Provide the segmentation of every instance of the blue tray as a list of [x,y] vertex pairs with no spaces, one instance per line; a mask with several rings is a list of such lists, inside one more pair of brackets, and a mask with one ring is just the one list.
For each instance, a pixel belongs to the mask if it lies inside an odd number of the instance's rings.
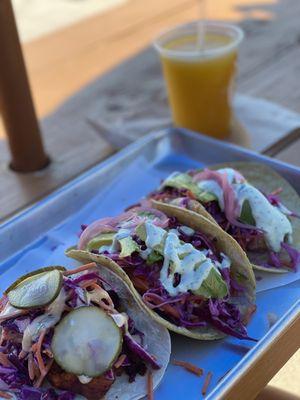
[[[151,134],[129,146],[104,162],[91,169],[41,201],[3,224],[0,228],[0,290],[3,291],[17,276],[45,265],[60,264],[72,267],[74,261],[64,257],[64,249],[75,243],[81,223],[88,223],[99,217],[117,214],[129,205],[134,203],[158,185],[161,179],[174,170],[182,170],[227,161],[256,161],[268,164],[282,175],[300,192],[300,172],[298,168],[271,159],[233,145],[218,141],[201,135],[178,129],[169,129]],[[213,373],[206,399],[223,399],[250,368],[272,345],[300,314],[299,296],[300,280],[275,288],[260,292],[257,297],[258,309],[249,326],[249,335],[259,339],[258,343],[227,338],[216,342],[200,342],[176,335],[172,335],[172,359],[189,361]],[[201,398],[201,389],[205,377],[197,377],[170,363],[163,381],[155,393],[155,400],[197,399]],[[270,330],[267,315],[275,312],[279,319]],[[245,399],[249,398],[245,390]],[[291,274],[291,281],[295,279]]]

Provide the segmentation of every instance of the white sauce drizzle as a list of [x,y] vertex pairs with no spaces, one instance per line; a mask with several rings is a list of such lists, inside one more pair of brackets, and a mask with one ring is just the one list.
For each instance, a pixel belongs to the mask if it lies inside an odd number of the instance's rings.
[[[267,246],[277,253],[281,250],[281,242],[287,240],[290,244],[292,241],[292,234],[293,232],[291,223],[284,213],[284,210],[273,206],[259,190],[250,184],[242,181],[237,178],[233,169],[230,168],[218,169],[218,172],[225,173],[226,171],[228,182],[232,185],[241,210],[243,203],[246,199],[250,205],[253,217],[256,223],[256,227],[264,231],[264,235]],[[206,180],[198,182],[198,186],[212,193],[217,197],[220,208],[224,211],[224,199],[223,190],[217,182],[213,180]]]
[[224,200],[223,191],[221,187],[216,181],[212,180],[205,180],[197,182],[198,187],[206,191],[207,192],[214,194],[217,198],[220,208],[223,212],[224,208]]
[[147,260],[148,256],[152,253],[152,249],[150,248],[146,248],[145,250],[141,250],[140,252],[140,256],[145,260]]
[[111,316],[118,327],[120,328],[124,326],[126,326],[125,327],[127,331],[128,321],[128,316],[124,313],[118,313],[114,314],[111,314]]
[[87,384],[92,381],[92,379],[94,378],[90,377],[84,375],[81,375],[77,376],[79,381],[81,382],[79,383],[86,384]]
[[235,185],[235,191],[240,207],[242,207],[243,202],[247,199],[250,205],[253,217],[256,223],[256,227],[263,230],[266,242],[269,247],[276,252],[279,252],[281,248],[281,244],[287,238],[288,242],[292,242],[292,225],[286,216],[277,208],[270,204],[266,197],[257,189],[251,185],[244,183],[245,184]]
[[[208,276],[210,272],[213,268],[219,273],[212,260],[206,257],[207,251],[202,251],[195,249],[190,243],[181,243],[177,235],[172,232],[167,232],[163,229],[154,225],[149,222],[145,223],[147,237],[146,240],[146,245],[153,250],[159,246],[163,248],[164,263],[160,273],[160,281],[170,295],[174,296],[180,293],[184,293],[190,290],[197,290]],[[180,283],[174,288],[174,277],[177,272],[181,277]]]
[[179,235],[179,231],[178,230],[173,228],[174,229],[170,229],[169,232],[170,233],[174,233],[175,235]]
[[222,168],[217,170],[218,172],[223,174],[226,173],[227,175],[227,181],[232,184],[233,183],[242,183],[246,180],[244,179],[240,179],[239,180],[238,175],[234,169],[230,168]]
[[231,262],[228,256],[223,253],[220,253],[220,254],[222,258],[222,259],[221,263],[217,263],[218,267],[219,268],[221,269],[230,268],[231,264]]
[[106,251],[111,254],[114,253],[115,253],[120,250],[120,246],[119,241],[124,238],[130,236],[131,232],[129,229],[122,228],[118,230],[118,232],[114,235],[112,244],[110,245],[104,245],[99,248],[99,252],[102,253],[105,251]]
[[181,226],[180,228],[183,233],[188,236],[190,236],[194,234],[196,232],[193,229],[187,226]]

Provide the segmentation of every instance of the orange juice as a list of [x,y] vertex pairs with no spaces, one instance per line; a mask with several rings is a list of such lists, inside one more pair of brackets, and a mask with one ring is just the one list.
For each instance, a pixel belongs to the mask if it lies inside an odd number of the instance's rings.
[[239,29],[229,25],[214,23],[206,23],[204,34],[200,44],[198,33],[197,24],[191,24],[174,30],[164,35],[157,43],[157,47],[160,51],[164,74],[166,80],[169,98],[175,125],[210,135],[221,139],[226,137],[230,134],[231,108],[231,97],[236,68],[237,52],[237,46],[242,34]]

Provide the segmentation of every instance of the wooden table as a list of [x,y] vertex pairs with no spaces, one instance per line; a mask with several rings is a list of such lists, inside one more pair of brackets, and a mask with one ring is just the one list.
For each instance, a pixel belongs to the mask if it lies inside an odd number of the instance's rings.
[[[145,5],[145,1],[133,0],[104,14],[98,15],[24,45],[24,50],[38,115],[44,117],[55,111],[52,115],[44,120],[42,127],[47,150],[53,160],[49,169],[33,174],[17,174],[7,169],[8,153],[4,140],[0,141],[0,221],[23,209],[109,155],[115,150],[89,125],[82,122],[79,102],[76,109],[68,104],[62,108],[56,109],[59,105],[75,92],[97,77],[107,72],[122,61],[147,47],[155,36],[163,29],[196,18],[198,12],[195,0],[151,0],[151,7]],[[300,30],[299,18],[300,8],[300,0],[264,0],[252,0],[249,6],[249,0],[219,0],[209,3],[208,17],[238,22],[246,31],[246,38],[240,54],[240,71],[238,81],[238,90],[243,93],[268,99],[300,113],[300,90],[298,86],[300,61],[300,50],[299,46]],[[149,66],[152,62],[151,54],[147,50],[130,63],[103,77],[98,96],[106,96],[110,86],[110,94],[118,99],[121,94],[119,84],[111,85],[115,78],[130,75],[131,65],[144,64],[145,74],[157,73],[157,65],[153,70]],[[270,149],[269,154],[297,164],[300,147],[299,132],[292,134],[292,140],[284,140]],[[286,361],[295,350],[295,346],[288,348],[275,368],[269,368],[268,379]],[[92,91],[92,87],[83,93],[82,102],[89,102],[88,97],[83,97]],[[4,135],[0,126],[0,137]],[[143,89],[143,80],[139,85]],[[259,384],[266,384],[265,380]]]
[[[145,7],[145,1],[131,0],[122,6],[102,14],[90,18],[25,45],[24,48],[38,113],[43,116],[53,110],[60,102],[94,78],[108,71],[126,58],[135,54],[149,44],[160,31],[172,26],[197,18],[198,9],[196,0],[151,0],[151,7]],[[300,59],[299,37],[300,33],[299,22],[300,4],[299,0],[250,0],[220,0],[208,2],[207,13],[209,18],[236,21],[246,30],[246,40],[241,50],[239,90],[245,93],[266,98],[300,112],[300,90],[293,90],[294,84],[298,79]]]
[[[145,2],[138,0],[132,0],[104,14],[98,15],[24,45],[24,49],[38,115],[44,117],[51,112],[70,95],[98,76],[106,72],[126,58],[145,48],[162,29],[196,18],[198,12],[196,0],[151,0],[151,7],[145,7]],[[246,32],[246,38],[240,54],[240,71],[238,83],[238,90],[243,93],[266,98],[284,105],[296,111],[300,111],[300,90],[294,87],[299,67],[299,43],[300,29],[297,15],[300,11],[300,2],[296,0],[265,0],[263,4],[258,0],[252,0],[250,6],[248,0],[218,0],[218,2],[210,2],[207,13],[210,18],[238,21]],[[112,148],[89,126],[77,124],[78,128],[61,123],[61,118],[67,116],[60,111],[52,117],[50,124],[49,118],[43,125],[44,134],[47,150],[53,161],[51,166],[44,172],[30,175],[15,174],[7,170],[9,155],[4,141],[0,141],[0,220],[5,218],[43,196],[102,159],[112,152]],[[112,89],[117,98],[120,93],[120,89],[116,86]],[[148,63],[149,59],[141,57],[136,63]],[[296,160],[299,146],[294,145],[294,160]],[[290,160],[290,154],[285,152],[282,157],[286,160]],[[69,120],[72,113],[80,115],[80,109],[68,114]],[[104,95],[104,91],[99,91],[99,98]],[[119,67],[119,75],[124,71]],[[4,135],[0,128],[0,137]]]
[[[62,101],[96,77],[106,72],[126,58],[145,48],[162,29],[193,19],[198,15],[197,3],[193,0],[151,0],[151,7],[145,7],[145,2],[138,0],[132,0],[104,14],[97,15],[76,24],[24,45],[24,50],[38,115],[43,117],[53,111]],[[240,72],[238,82],[238,90],[243,93],[266,98],[286,106],[296,111],[300,111],[300,90],[294,87],[300,62],[299,51],[300,28],[297,15],[300,11],[300,2],[296,0],[283,0],[279,2],[254,0],[248,6],[248,0],[218,0],[218,4],[210,1],[207,13],[209,18],[232,20],[237,21],[245,30],[246,38],[240,54]],[[96,163],[111,153],[112,149],[89,125],[77,130],[58,122],[54,114],[52,122],[46,121],[43,128],[47,150],[53,161],[51,167],[42,173],[29,175],[16,174],[7,170],[8,154],[5,143],[0,140],[0,220],[23,208]],[[135,63],[148,63],[149,58],[141,56]],[[117,98],[120,93],[120,89],[116,86],[111,89]],[[298,148],[294,146],[294,159],[297,158]],[[283,155],[283,159],[290,160],[289,153]],[[99,99],[106,92],[99,90]],[[119,67],[119,75],[124,71]],[[130,68],[125,71],[130,74]]]

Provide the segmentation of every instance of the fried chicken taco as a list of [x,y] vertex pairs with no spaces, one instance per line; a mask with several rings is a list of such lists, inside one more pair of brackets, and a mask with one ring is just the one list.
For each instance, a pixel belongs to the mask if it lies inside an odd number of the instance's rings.
[[263,164],[237,162],[202,170],[192,170],[185,173],[175,172],[162,182],[161,187],[150,195],[149,197],[155,200],[177,205],[186,209],[194,211],[217,223],[230,235],[237,241],[247,254],[255,269],[278,273],[295,271],[300,261],[300,223],[299,219],[300,205],[300,199],[298,195],[288,182],[271,169]]
[[0,302],[0,328],[1,332],[0,347],[0,397],[6,399],[35,400],[68,400],[79,399],[98,400],[104,398],[108,400],[119,399],[138,400],[147,394],[147,382],[152,382],[154,388],[158,385],[163,376],[169,360],[170,352],[170,338],[167,329],[150,319],[148,315],[137,302],[125,282],[116,274],[104,267],[98,268],[95,263],[90,263],[70,272],[61,267],[47,267],[22,277],[6,290]]
[[105,218],[92,223],[81,233],[77,247],[67,251],[67,255],[79,260],[91,260],[107,267],[119,274],[130,287],[135,297],[148,311],[152,318],[174,332],[190,337],[202,340],[216,339],[229,335],[242,339],[249,339],[246,328],[246,324],[250,314],[254,311],[255,283],[252,267],[240,246],[216,224],[197,214],[172,205],[154,202],[151,207],[135,207],[117,217]]

